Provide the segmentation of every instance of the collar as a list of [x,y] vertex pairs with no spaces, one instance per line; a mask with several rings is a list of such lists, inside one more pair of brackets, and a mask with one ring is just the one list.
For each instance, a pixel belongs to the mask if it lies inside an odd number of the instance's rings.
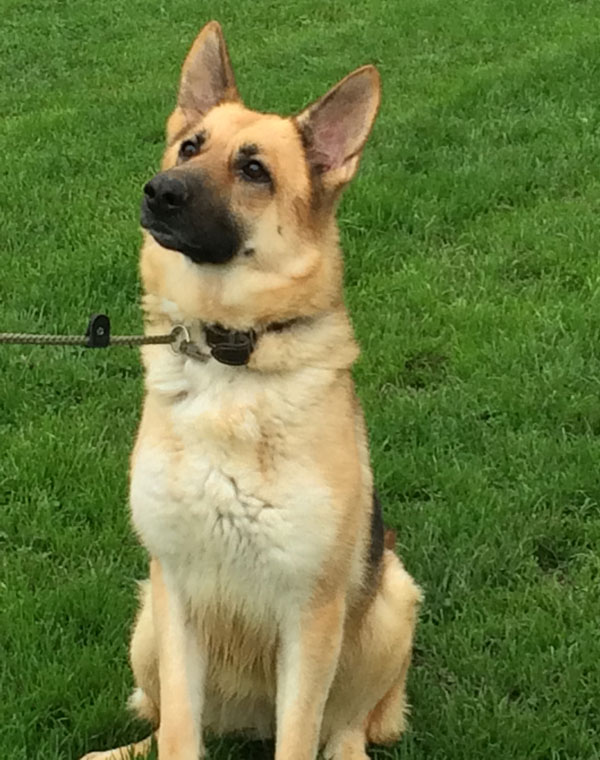
[[175,337],[171,345],[175,353],[180,353],[200,361],[208,361],[211,357],[223,364],[231,366],[242,366],[247,364],[261,334],[269,332],[281,332],[299,323],[300,317],[281,322],[274,322],[261,329],[260,333],[253,329],[242,331],[229,329],[217,323],[202,325],[205,341],[211,353],[205,353],[199,345],[191,341],[189,330],[183,325],[176,325],[173,330]]

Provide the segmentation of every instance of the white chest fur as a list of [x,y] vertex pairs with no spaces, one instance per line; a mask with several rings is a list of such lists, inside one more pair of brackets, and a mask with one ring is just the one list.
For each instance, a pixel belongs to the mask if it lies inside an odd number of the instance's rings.
[[280,598],[301,598],[310,592],[334,539],[335,523],[326,513],[331,508],[329,492],[304,454],[310,446],[300,423],[316,384],[324,382],[323,371],[304,370],[304,378],[266,377],[243,368],[228,368],[213,361],[203,364],[162,351],[159,362],[151,363],[147,379],[149,395],[132,469],[131,502],[134,525],[150,553],[163,561],[177,575],[190,600],[198,604],[229,598],[236,608],[247,608],[261,614],[278,612]]

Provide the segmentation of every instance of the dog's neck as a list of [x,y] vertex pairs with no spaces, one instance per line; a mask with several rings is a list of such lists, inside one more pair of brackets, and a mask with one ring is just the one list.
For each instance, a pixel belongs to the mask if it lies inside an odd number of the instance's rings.
[[[215,335],[215,323],[190,317],[181,311],[177,304],[165,298],[147,293],[143,300],[146,319],[146,331],[149,335],[169,332],[177,325],[182,325],[186,331],[186,339],[195,346],[199,357],[220,360],[212,353],[214,349],[211,343],[232,343],[231,334],[237,332],[241,355],[244,359],[244,334],[254,334],[254,339],[246,361],[222,362],[263,372],[286,372],[308,367],[339,370],[350,368],[360,354],[347,313],[343,305],[310,317],[300,316],[281,322],[262,323],[245,330],[225,329],[221,339]],[[150,347],[145,356],[159,356],[157,349],[171,351],[168,347]]]
[[271,271],[262,267],[257,260],[239,258],[227,265],[195,264],[183,255],[164,249],[147,236],[141,255],[141,273],[145,292],[177,304],[179,315],[189,321],[199,320],[205,323],[217,323],[236,330],[260,329],[271,322],[283,322],[298,317],[310,317],[338,307],[342,301],[342,268],[340,252],[334,248],[325,255],[298,254],[304,265],[282,267],[282,271]]
[[244,366],[261,371],[285,371],[309,366],[348,369],[359,355],[342,297],[342,276],[341,258],[334,249],[328,257],[318,257],[320,265],[290,274],[265,272],[239,261],[229,267],[213,267],[206,265],[200,270],[183,256],[165,250],[147,238],[142,251],[141,271],[146,293],[143,302],[147,332],[153,334],[168,332],[176,325],[182,325],[189,331],[192,341],[210,356],[211,351],[205,333],[205,326],[218,324],[228,332],[247,333],[259,336]]

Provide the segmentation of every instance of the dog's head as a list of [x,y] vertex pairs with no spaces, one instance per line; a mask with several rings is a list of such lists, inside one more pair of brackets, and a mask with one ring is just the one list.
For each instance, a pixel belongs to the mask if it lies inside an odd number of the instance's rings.
[[375,68],[367,65],[351,73],[325,95],[293,118],[261,113],[244,108],[238,93],[220,25],[213,21],[202,29],[184,62],[177,105],[167,123],[167,147],[160,172],[145,185],[141,214],[142,225],[162,248],[180,252],[201,269],[241,266],[276,276],[302,278],[319,263],[324,239],[336,246],[335,207],[341,190],[352,179],[379,106],[379,76]]

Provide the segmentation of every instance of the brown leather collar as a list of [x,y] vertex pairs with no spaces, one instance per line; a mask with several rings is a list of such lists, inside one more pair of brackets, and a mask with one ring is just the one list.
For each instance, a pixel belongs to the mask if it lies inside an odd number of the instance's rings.
[[188,329],[178,324],[174,329],[179,331],[178,338],[173,344],[174,350],[178,353],[183,353],[198,360],[205,361],[212,357],[221,363],[231,366],[242,366],[247,364],[261,334],[268,332],[281,332],[292,327],[299,322],[301,318],[294,318],[286,321],[269,323],[260,333],[253,329],[242,331],[229,329],[217,323],[205,324],[203,328],[206,342],[210,350],[210,354],[206,354],[194,343],[190,339]]

